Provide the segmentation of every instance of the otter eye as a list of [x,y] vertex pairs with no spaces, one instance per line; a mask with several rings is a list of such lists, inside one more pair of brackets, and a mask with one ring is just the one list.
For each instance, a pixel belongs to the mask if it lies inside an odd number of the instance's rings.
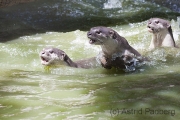
[[51,51],[48,52],[51,53],[51,54],[55,52],[51,50]]
[[158,22],[160,21],[155,21],[156,24],[160,23]]
[[99,31],[94,32],[97,34],[98,34],[102,33]]

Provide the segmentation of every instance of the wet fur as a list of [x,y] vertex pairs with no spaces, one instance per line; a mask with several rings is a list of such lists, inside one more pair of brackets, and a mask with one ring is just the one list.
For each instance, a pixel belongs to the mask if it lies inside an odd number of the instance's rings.
[[40,55],[42,63],[44,62],[43,60],[43,56],[46,57],[46,56],[50,58],[46,58],[52,63],[46,64],[42,64],[45,65],[62,65],[62,64],[66,65],[70,67],[80,68],[84,68],[87,69],[97,67],[98,65],[97,60],[96,62],[96,57],[89,58],[81,60],[75,61],[71,60],[71,58],[63,51],[57,48],[44,48],[40,53]]
[[152,19],[148,20],[148,24],[147,25],[149,32],[151,32],[153,34],[152,39],[150,44],[149,49],[153,49],[157,47],[177,47],[174,40],[173,33],[171,26],[169,22],[170,21],[163,20],[165,19],[155,18],[150,18]]
[[[125,38],[121,36],[115,31],[113,29],[101,26],[97,27],[95,27],[91,28],[89,32],[88,31],[87,36],[90,40],[89,43],[92,44],[96,45],[100,45],[102,49],[102,51],[99,56],[100,56],[99,59],[101,63],[102,66],[108,69],[109,69],[112,67],[121,68],[125,68],[125,64],[129,64],[132,60],[134,58],[140,58],[142,61],[141,56],[141,54],[132,47],[129,44]],[[114,54],[118,54],[120,56],[117,56],[114,60],[113,56]]]

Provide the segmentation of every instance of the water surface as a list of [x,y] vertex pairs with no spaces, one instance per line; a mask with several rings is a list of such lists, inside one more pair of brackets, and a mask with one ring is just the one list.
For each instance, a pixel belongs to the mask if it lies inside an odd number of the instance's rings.
[[[127,39],[132,46],[145,56],[149,57],[152,60],[144,66],[131,73],[124,73],[123,71],[114,69],[108,70],[101,67],[90,69],[83,69],[71,68],[66,66],[62,66],[58,68],[48,68],[41,65],[38,53],[45,47],[51,46],[59,48],[63,50],[74,60],[96,56],[101,49],[99,46],[90,45],[86,36],[87,31],[76,30],[71,32],[49,32],[27,36],[23,36],[5,43],[0,43],[0,109],[0,119],[5,120],[13,120],[17,119],[22,120],[39,120],[43,119],[52,120],[86,120],[91,119],[96,120],[112,120],[116,119],[127,120],[157,120],[161,119],[168,120],[176,120],[180,119],[180,96],[179,98],[180,84],[179,80],[180,74],[180,53],[179,49],[164,48],[160,48],[150,52],[147,49],[150,43],[151,38],[151,34],[147,32],[146,25],[146,21],[142,22],[126,24],[127,25],[110,26]],[[172,20],[171,22],[173,27],[175,40],[179,45],[179,37],[178,33],[179,29],[176,21]]]

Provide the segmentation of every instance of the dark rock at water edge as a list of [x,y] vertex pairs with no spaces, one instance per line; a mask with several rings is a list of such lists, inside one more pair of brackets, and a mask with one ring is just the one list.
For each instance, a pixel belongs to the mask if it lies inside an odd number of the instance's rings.
[[164,2],[160,3],[160,0],[154,0],[153,4],[150,2],[143,2],[138,0],[132,1],[125,1],[125,0],[121,2],[118,0],[114,2],[110,0],[96,0],[92,1],[86,0],[30,0],[26,3],[20,3],[3,6],[1,6],[0,11],[0,27],[1,25],[0,34],[0,41],[3,42],[22,36],[27,35],[49,31],[56,31],[63,32],[77,30],[77,29],[84,30],[88,30],[94,26],[100,26],[100,25],[104,26],[125,24],[130,23],[143,21],[148,19],[152,17],[158,17],[170,19],[174,19],[178,16],[180,16],[180,12],[178,11],[180,7],[180,3],[175,0],[173,6],[176,5],[176,10],[170,5]]

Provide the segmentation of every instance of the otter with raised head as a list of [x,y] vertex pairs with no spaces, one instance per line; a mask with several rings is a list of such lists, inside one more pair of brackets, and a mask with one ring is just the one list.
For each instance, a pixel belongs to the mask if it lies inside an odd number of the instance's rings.
[[163,19],[157,18],[150,18],[152,19],[148,20],[147,27],[148,27],[148,31],[153,34],[152,39],[150,44],[149,49],[153,49],[157,47],[163,47],[161,46],[168,47],[176,47],[176,46],[173,35],[172,29],[170,24],[169,21]]
[[41,64],[44,65],[48,66],[55,65],[55,66],[60,65],[66,65],[70,67],[80,68],[84,68],[86,69],[90,68],[94,68],[98,66],[98,64],[96,60],[96,57],[94,57],[82,60],[76,61],[75,62],[70,59],[70,58],[64,51],[57,48],[53,48],[51,47],[49,48],[45,48],[41,51],[39,55],[41,59]]
[[99,27],[94,27],[90,29],[91,30],[87,33],[87,37],[90,39],[89,42],[90,44],[99,45],[101,46],[102,50],[99,55],[99,60],[102,66],[108,69],[109,69],[112,67],[120,68],[124,69],[131,68],[135,69],[136,63],[141,62],[143,61],[140,53],[132,47],[131,47],[125,38],[121,36],[115,31],[113,29],[101,26],[97,26]]

